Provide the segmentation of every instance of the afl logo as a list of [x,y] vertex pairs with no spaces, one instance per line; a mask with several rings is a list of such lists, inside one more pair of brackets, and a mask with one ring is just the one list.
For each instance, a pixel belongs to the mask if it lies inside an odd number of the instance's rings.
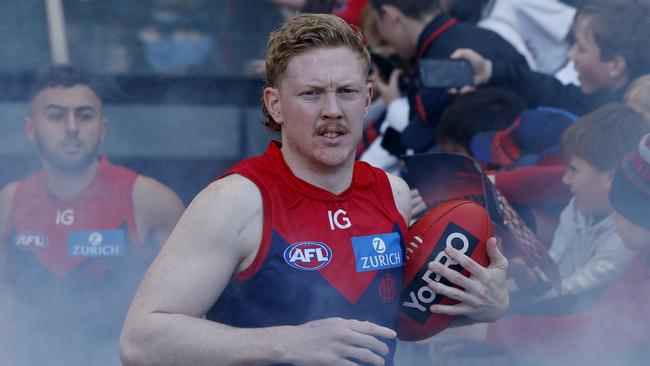
[[318,242],[298,242],[286,248],[283,255],[286,262],[291,266],[299,270],[314,271],[322,268],[329,264],[332,258],[332,253],[330,249],[326,244]]
[[14,238],[13,243],[15,247],[25,250],[38,250],[47,246],[48,242],[48,237],[44,234],[38,231],[32,231],[28,230],[19,232]]

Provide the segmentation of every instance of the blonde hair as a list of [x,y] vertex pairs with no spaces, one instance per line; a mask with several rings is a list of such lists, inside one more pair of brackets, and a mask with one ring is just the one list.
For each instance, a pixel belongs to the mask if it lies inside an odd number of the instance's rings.
[[563,133],[560,143],[562,159],[568,163],[573,156],[586,161],[593,167],[602,172],[614,171],[626,154],[635,149],[643,136],[650,132],[650,126],[641,114],[632,109],[627,107],[620,103],[609,103],[588,114],[583,116]]
[[634,109],[645,116],[650,122],[650,75],[644,75],[631,83],[626,92],[624,98],[624,103],[628,106]]
[[[337,16],[325,14],[298,14],[270,35],[265,58],[266,80],[266,87],[277,88],[291,58],[315,48],[330,48],[342,46],[346,47],[357,53],[363,64],[364,70],[367,76],[370,66],[370,55],[364,44],[362,35],[359,31],[348,24]],[[281,125],[275,122],[263,102],[263,123],[270,131],[277,132],[281,131]]]

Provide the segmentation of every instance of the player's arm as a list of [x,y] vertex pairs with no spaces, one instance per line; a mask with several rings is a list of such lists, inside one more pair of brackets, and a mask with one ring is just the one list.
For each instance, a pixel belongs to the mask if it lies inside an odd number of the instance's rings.
[[[11,299],[11,295],[8,290],[7,284],[8,278],[6,278],[6,245],[9,245],[5,241],[8,228],[6,227],[11,208],[12,201],[16,191],[17,185],[16,183],[11,183],[0,190],[0,324],[8,324],[8,319],[4,318],[9,313],[8,309]],[[2,329],[0,329],[0,346],[5,343],[2,340],[4,335]]]
[[401,178],[391,174],[387,173],[393,194],[393,197],[398,210],[402,215],[407,225],[410,225],[410,222],[412,214],[412,201],[411,192],[406,182]]
[[147,273],[136,294],[120,337],[120,355],[125,365],[265,365],[277,363],[287,363],[299,365],[356,365],[350,359],[381,366],[388,348],[378,337],[396,337],[393,331],[371,323],[332,318],[315,321],[299,326],[288,326],[261,328],[235,328],[201,318],[216,301],[234,273],[245,269],[252,263],[262,238],[263,210],[260,192],[252,182],[240,176],[232,175],[213,183],[198,195],[185,212],[165,245]]
[[145,243],[149,243],[154,244],[158,249],[166,241],[184,210],[184,205],[177,195],[169,188],[154,179],[142,176],[138,176],[135,182],[133,190],[133,198],[135,222],[140,239]]
[[3,291],[4,269],[4,261],[7,243],[4,241],[8,238],[3,237],[7,234],[8,227],[6,227],[9,216],[14,195],[16,191],[17,183],[11,183],[0,190],[0,291]]

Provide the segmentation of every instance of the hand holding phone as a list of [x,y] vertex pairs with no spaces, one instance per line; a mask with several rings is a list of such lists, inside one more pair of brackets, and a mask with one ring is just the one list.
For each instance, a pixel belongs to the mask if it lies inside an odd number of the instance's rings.
[[469,62],[464,60],[428,59],[423,59],[418,62],[420,76],[420,80],[423,86],[428,87],[453,88],[459,88],[467,86],[474,86],[474,76]]

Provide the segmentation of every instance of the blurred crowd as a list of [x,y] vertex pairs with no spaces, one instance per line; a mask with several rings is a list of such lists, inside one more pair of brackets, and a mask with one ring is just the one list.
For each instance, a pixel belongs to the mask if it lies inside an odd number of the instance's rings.
[[[549,286],[548,279],[536,273],[527,257],[510,256],[511,305],[507,315],[497,322],[449,329],[421,344],[402,344],[397,360],[409,364],[612,364],[641,362],[648,337],[648,218],[647,164],[632,173],[623,158],[643,161],[625,154],[647,156],[647,142],[640,142],[650,131],[647,99],[650,65],[647,40],[638,30],[650,25],[650,4],[642,1],[587,0],[570,3],[557,1],[393,1],[371,0],[359,23],[377,59],[375,70],[378,112],[370,117],[359,158],[408,178],[401,156],[436,151],[467,155],[478,161],[501,193],[541,241],[559,272],[559,283]],[[453,81],[435,88],[427,84],[428,60],[466,61],[471,67],[474,84],[461,85]],[[643,194],[622,201],[627,179]],[[428,209],[425,200],[413,189],[415,212]],[[641,232],[635,240],[630,236],[630,220]]]

